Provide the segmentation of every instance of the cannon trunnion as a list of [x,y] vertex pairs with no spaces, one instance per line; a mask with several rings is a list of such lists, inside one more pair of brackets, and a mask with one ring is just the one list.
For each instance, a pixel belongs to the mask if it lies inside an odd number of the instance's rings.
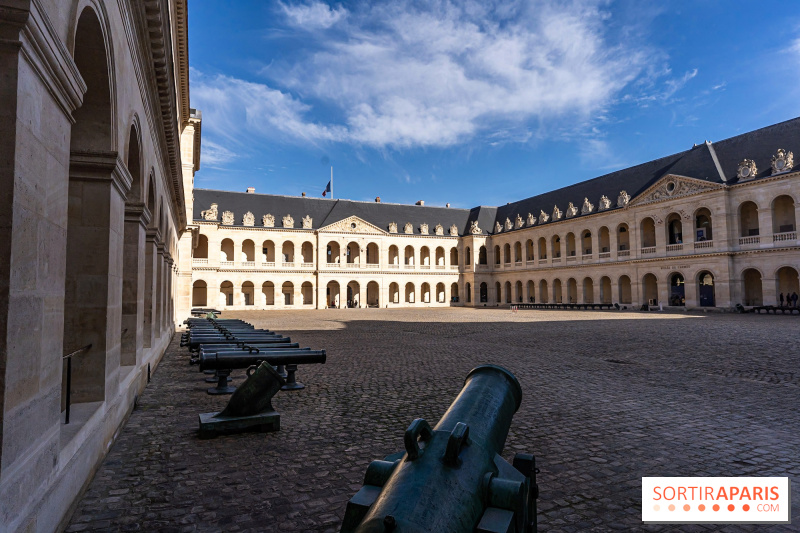
[[363,486],[348,502],[341,529],[341,533],[371,533],[395,531],[399,533],[445,532],[530,533],[536,531],[536,501],[537,495],[535,457],[527,454],[517,454],[511,465],[500,456],[514,415],[521,403],[522,393],[520,385],[511,372],[496,365],[481,365],[470,372],[461,391],[434,429],[423,419],[415,419],[404,434],[405,451],[388,456],[383,461],[373,461],[367,469]]

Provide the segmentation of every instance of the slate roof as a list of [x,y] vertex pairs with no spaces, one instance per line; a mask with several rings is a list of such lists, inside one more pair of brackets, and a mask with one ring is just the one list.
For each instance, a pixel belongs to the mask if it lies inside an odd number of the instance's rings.
[[756,180],[771,176],[771,159],[779,148],[798,152],[798,163],[793,170],[799,170],[800,164],[800,117],[717,142],[699,144],[688,150],[498,207],[482,206],[466,209],[287,196],[199,189],[194,189],[194,220],[201,219],[200,212],[217,202],[220,220],[223,211],[233,211],[236,225],[242,226],[242,216],[249,210],[255,215],[256,226],[261,226],[261,217],[268,212],[275,216],[276,226],[280,226],[282,217],[291,213],[297,228],[301,227],[301,219],[307,215],[311,215],[313,229],[321,228],[354,215],[387,231],[390,222],[398,223],[398,233],[403,233],[403,226],[409,222],[413,224],[414,234],[420,234],[420,224],[429,224],[429,234],[434,234],[435,224],[442,224],[447,236],[452,223],[459,227],[459,235],[469,234],[471,221],[477,220],[483,234],[493,234],[496,221],[502,225],[507,218],[513,222],[518,214],[525,220],[529,212],[538,218],[536,226],[543,224],[538,220],[541,210],[551,216],[555,205],[565,214],[570,201],[578,210],[578,218],[584,198],[588,198],[597,210],[601,196],[607,196],[615,210],[619,193],[624,190],[634,199],[666,174],[675,174],[721,184],[725,184],[711,154],[715,153],[728,184],[735,184],[738,166],[743,159],[753,159],[758,169]]
[[[681,175],[720,184],[724,183],[711,155],[714,150],[729,185],[737,183],[738,164],[744,159],[752,159],[756,164],[758,171],[756,179],[770,177],[772,156],[781,148],[800,152],[800,117],[710,144],[702,143],[688,150],[559,189],[514,202],[498,208],[496,221],[502,225],[507,218],[513,222],[518,214],[525,220],[529,212],[538,218],[541,210],[551,216],[555,205],[565,214],[570,201],[579,211],[575,218],[579,217],[584,198],[588,198],[597,210],[601,195],[607,196],[615,209],[619,193],[624,190],[633,199],[667,174]],[[798,163],[793,169],[800,168]],[[538,219],[536,226],[541,225]]]
[[[201,220],[201,211],[209,208],[212,203],[217,203],[220,221],[223,211],[232,211],[234,215],[234,225],[241,226],[243,215],[249,211],[254,214],[257,226],[262,226],[261,217],[268,213],[275,216],[275,227],[280,227],[283,216],[290,214],[295,222],[295,228],[301,228],[301,219],[308,215],[312,217],[312,229],[319,229],[354,215],[388,232],[389,224],[394,221],[398,226],[398,233],[403,233],[404,224],[411,222],[415,235],[420,235],[420,224],[428,223],[430,235],[434,234],[434,228],[438,223],[444,227],[445,235],[449,235],[449,227],[455,223],[460,235],[468,231],[470,218],[476,210],[440,207],[354,201],[350,200],[311,198],[201,189],[194,189],[194,220]],[[473,216],[481,216],[480,220],[493,218],[494,211],[488,216],[476,212]]]

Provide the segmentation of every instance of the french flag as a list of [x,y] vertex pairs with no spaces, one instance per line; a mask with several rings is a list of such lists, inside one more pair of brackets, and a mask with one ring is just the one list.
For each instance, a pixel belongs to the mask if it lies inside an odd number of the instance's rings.
[[331,191],[331,181],[329,181],[325,189],[322,194],[323,197],[325,197],[327,193],[330,193]]

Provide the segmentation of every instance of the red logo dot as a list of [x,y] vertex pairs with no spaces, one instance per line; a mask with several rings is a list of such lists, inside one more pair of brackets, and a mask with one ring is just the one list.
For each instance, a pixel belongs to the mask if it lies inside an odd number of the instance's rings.
[[730,511],[734,511],[735,507],[735,505],[731,504],[728,505],[728,510]]
[[702,512],[703,511],[705,510],[705,506],[704,504],[700,504],[698,507],[698,510]]
[[743,510],[746,511],[744,512],[749,511],[750,507],[748,504],[744,504],[746,505],[743,505]]
[[683,506],[683,510],[685,511],[689,511],[691,508],[692,507],[688,504],[686,504]]
[[714,504],[712,508],[713,508],[714,511],[719,511],[720,507],[718,504]]

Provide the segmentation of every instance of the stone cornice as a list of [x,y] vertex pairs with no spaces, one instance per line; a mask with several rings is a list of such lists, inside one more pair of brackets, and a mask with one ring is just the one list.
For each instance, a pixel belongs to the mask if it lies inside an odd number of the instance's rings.
[[125,208],[125,220],[131,222],[138,222],[146,229],[151,220],[152,215],[147,207],[144,203],[126,203]]
[[148,228],[146,231],[146,241],[151,242],[157,245],[161,243],[162,237],[160,230],[157,228]]

